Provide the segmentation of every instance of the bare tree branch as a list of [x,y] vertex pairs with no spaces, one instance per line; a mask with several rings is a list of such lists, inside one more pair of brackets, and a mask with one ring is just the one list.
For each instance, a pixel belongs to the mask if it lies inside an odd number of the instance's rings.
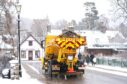
[[114,9],[115,9],[114,13],[117,17],[118,18],[123,18],[125,22],[127,19],[127,0],[112,0],[111,3],[116,6],[115,7]]

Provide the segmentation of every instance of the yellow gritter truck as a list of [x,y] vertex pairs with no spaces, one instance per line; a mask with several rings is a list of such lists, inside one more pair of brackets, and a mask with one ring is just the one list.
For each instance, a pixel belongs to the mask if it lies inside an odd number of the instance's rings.
[[65,31],[67,32],[60,34],[62,35],[55,36],[51,35],[47,35],[44,42],[42,40],[42,45],[44,49],[45,53],[44,51],[45,55],[44,58],[41,60],[43,60],[42,65],[43,65],[42,68],[43,69],[45,70],[45,74],[46,74],[51,77],[55,74],[56,75],[65,75],[63,76],[72,75],[80,75],[84,74],[84,63],[78,59],[77,54],[77,50],[80,46],[85,45],[86,45],[86,38],[79,35],[71,31]]

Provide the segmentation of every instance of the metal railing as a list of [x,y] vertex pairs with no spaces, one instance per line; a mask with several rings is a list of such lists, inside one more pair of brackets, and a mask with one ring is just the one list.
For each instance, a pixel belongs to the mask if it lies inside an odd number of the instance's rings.
[[112,57],[114,58],[106,57],[100,57],[96,59],[96,64],[106,65],[111,66],[115,66],[122,67],[125,68],[123,67],[127,68],[127,59],[120,58],[116,58]]

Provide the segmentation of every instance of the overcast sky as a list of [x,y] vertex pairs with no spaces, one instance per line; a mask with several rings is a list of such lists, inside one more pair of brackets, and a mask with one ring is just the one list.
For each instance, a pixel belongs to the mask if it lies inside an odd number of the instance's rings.
[[99,15],[102,14],[107,14],[110,8],[110,4],[109,4],[108,0],[20,0],[21,4],[22,4],[22,8],[21,17],[29,18],[33,19],[37,18],[35,19],[42,19],[46,17],[47,16],[49,17],[50,21],[54,23],[55,22],[59,20],[64,19],[68,21],[71,21],[73,19],[77,21],[80,21],[84,16],[85,7],[84,7],[83,3],[86,1],[94,1],[96,4],[96,6],[99,11]]

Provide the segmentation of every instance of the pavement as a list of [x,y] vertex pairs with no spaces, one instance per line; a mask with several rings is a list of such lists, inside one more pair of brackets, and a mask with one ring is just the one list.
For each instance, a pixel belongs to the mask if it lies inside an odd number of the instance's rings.
[[127,68],[118,67],[114,66],[115,67],[103,65],[97,65],[93,66],[91,65],[87,65],[86,68],[88,70],[93,70],[105,73],[114,74],[115,75],[127,77]]
[[13,79],[4,78],[4,80],[1,76],[0,78],[0,82],[6,84],[44,84],[42,83],[36,79],[30,77],[30,76],[26,71],[23,66],[22,68],[22,77],[18,78],[20,79],[15,79],[11,80]]
[[107,70],[113,71],[124,72],[122,73],[127,73],[127,68],[114,66],[101,65],[95,65],[94,67]]

